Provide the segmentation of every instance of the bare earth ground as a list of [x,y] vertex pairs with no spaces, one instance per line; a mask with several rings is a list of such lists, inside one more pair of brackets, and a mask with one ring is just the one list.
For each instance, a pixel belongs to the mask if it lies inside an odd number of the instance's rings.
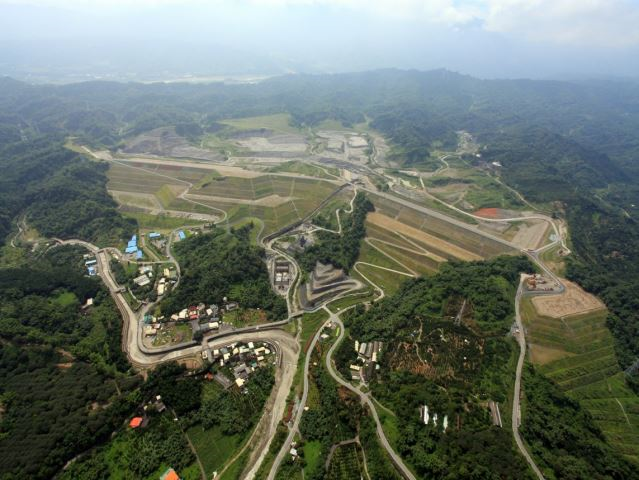
[[141,164],[136,166],[144,167],[143,164],[150,165],[173,166],[196,168],[204,170],[214,170],[222,175],[246,178],[255,178],[264,175],[262,172],[252,171],[244,169],[239,167],[225,166],[217,164],[206,164],[195,162],[173,160],[159,159],[144,157],[135,157],[131,158],[117,159],[124,163],[136,163]]
[[532,222],[526,222],[525,224],[521,224],[517,232],[511,241],[522,248],[529,249],[535,249],[540,247],[544,241],[545,235],[549,227],[548,223],[544,221],[536,221]]
[[557,318],[584,313],[605,308],[604,304],[596,297],[586,292],[577,285],[564,279],[566,291],[560,295],[542,296],[533,297],[532,302],[538,314],[542,316]]
[[382,214],[376,212],[368,213],[367,220],[374,224],[391,231],[398,232],[435,248],[449,253],[457,258],[468,261],[475,260],[481,260],[481,257],[477,255],[422,231],[404,224]]
[[533,363],[541,365],[575,355],[570,352],[560,349],[555,349],[547,346],[530,343],[529,346],[530,358]]
[[252,151],[299,152],[305,152],[307,148],[306,142],[303,136],[299,135],[277,135],[269,138],[259,137],[259,136],[244,138],[234,141],[240,146],[248,149]]

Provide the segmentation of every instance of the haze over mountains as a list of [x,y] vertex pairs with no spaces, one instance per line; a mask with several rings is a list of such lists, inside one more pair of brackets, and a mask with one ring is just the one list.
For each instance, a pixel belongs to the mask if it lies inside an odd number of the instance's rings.
[[466,2],[433,1],[365,2],[350,0],[273,1],[255,0],[202,2],[198,0],[182,2],[168,0],[135,2],[134,7],[122,2],[84,2],[57,0],[0,0],[0,74],[37,82],[68,82],[96,79],[159,81],[182,79],[208,80],[230,78],[245,80],[285,73],[334,73],[392,67],[422,69],[444,68],[487,78],[561,78],[613,76],[622,77],[639,75],[639,37],[635,34],[639,9],[634,1],[578,2],[572,0],[527,2],[504,2],[493,0]]

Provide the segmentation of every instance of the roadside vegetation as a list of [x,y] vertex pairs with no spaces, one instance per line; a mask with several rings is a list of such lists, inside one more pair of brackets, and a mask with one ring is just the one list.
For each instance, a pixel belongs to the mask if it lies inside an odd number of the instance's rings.
[[348,272],[358,258],[361,241],[365,235],[366,214],[375,208],[363,193],[358,193],[353,205],[353,212],[342,220],[343,224],[343,230],[341,236],[331,232],[322,231],[318,232],[318,241],[304,250],[296,257],[304,271],[309,272],[313,270],[317,262],[325,264],[331,264],[335,267],[343,269]]

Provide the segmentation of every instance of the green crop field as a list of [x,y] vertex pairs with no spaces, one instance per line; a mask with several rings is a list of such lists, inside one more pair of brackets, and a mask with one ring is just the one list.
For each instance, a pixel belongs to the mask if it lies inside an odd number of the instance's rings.
[[220,470],[223,466],[236,452],[241,446],[244,440],[243,436],[237,434],[233,435],[227,435],[223,434],[219,426],[215,426],[209,429],[205,429],[199,424],[188,429],[187,433],[204,467],[207,477],[211,477],[214,472]]
[[361,478],[364,474],[364,469],[361,448],[357,443],[344,445],[336,448],[330,463],[326,478],[332,480],[349,480]]
[[623,375],[616,359],[612,335],[606,327],[606,310],[559,319],[539,316],[536,312],[530,300],[526,299],[522,303],[522,315],[532,350],[537,345],[553,348],[555,352],[563,352],[563,357],[536,367],[543,373],[554,381],[571,397],[580,402],[582,406],[588,410],[611,443],[623,453],[634,460],[639,462],[639,397],[627,387],[623,379]]

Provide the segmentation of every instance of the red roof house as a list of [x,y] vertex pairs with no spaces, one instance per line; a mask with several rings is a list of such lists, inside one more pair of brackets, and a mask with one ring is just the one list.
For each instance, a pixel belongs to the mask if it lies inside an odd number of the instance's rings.
[[140,427],[143,422],[143,418],[141,417],[136,417],[132,418],[129,424],[130,427],[135,429],[136,428]]

